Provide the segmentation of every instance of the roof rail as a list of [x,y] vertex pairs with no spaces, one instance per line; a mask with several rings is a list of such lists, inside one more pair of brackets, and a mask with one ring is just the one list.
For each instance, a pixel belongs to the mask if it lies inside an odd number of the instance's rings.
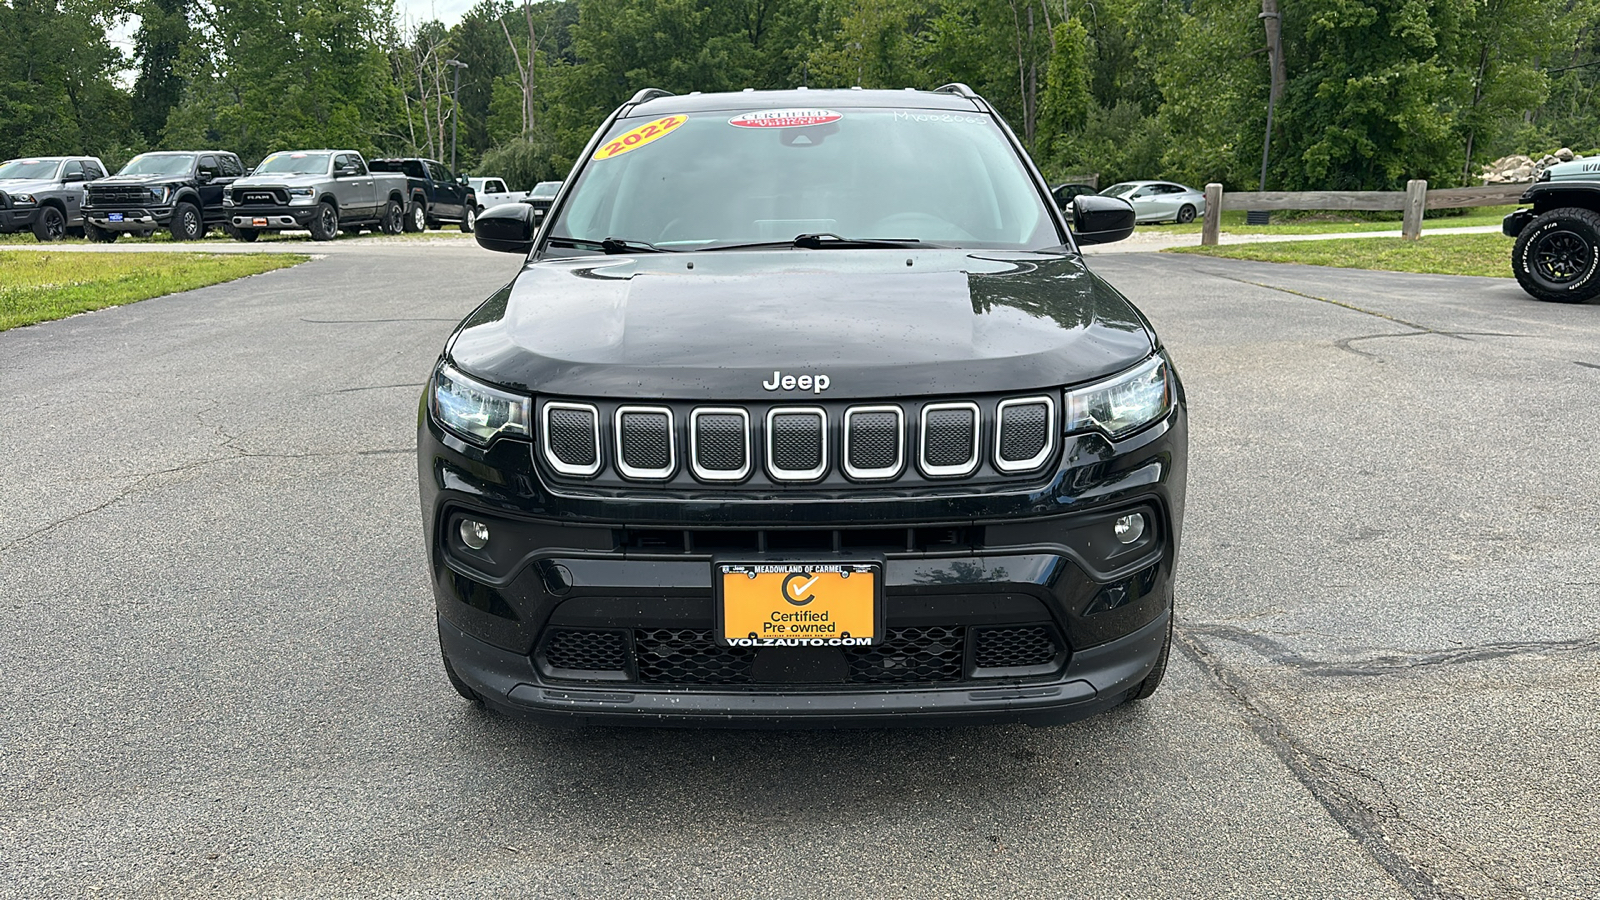
[[661,97],[666,97],[675,96],[672,92],[657,88],[643,88],[636,93],[628,102],[629,105],[636,105]]
[[968,85],[958,82],[952,82],[933,89],[934,93],[949,93],[969,99],[975,100],[979,99],[978,95]]

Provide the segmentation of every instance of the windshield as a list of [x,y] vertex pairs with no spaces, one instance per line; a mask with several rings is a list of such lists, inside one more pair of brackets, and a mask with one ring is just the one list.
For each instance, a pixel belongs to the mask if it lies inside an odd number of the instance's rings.
[[186,154],[152,153],[137,156],[124,166],[118,174],[125,175],[162,175],[179,176],[188,175],[193,168],[194,155]]
[[296,153],[278,153],[270,155],[259,164],[254,171],[253,175],[270,174],[314,175],[327,173],[331,153],[312,153],[298,152]]
[[826,233],[850,239],[903,239],[933,245],[977,248],[1042,249],[1063,242],[1019,158],[999,128],[985,115],[942,111],[880,109],[715,111],[617,122],[585,165],[558,221],[548,230],[552,237],[595,242],[615,238],[678,250],[747,243],[788,242],[803,234]]
[[530,196],[537,198],[552,198],[559,192],[562,182],[557,181],[555,182],[542,182],[537,184],[533,189]]
[[54,177],[57,169],[60,164],[60,160],[20,159],[8,161],[0,165],[0,179],[50,179]]
[[1101,195],[1112,197],[1120,197],[1137,189],[1140,185],[1133,183],[1120,183],[1107,188],[1101,191]]

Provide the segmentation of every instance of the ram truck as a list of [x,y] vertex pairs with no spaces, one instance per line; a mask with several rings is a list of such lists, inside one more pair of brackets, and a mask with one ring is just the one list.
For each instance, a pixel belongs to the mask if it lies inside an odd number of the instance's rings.
[[81,208],[86,182],[106,175],[105,167],[97,157],[66,157],[15,158],[0,164],[0,234],[11,234],[30,229],[40,242],[59,240],[74,231],[81,232],[83,224]]
[[236,237],[245,242],[255,241],[261,233],[307,229],[315,241],[333,240],[341,232],[358,235],[364,227],[394,235],[402,232],[408,180],[402,175],[371,171],[361,154],[354,150],[322,150],[279,151],[264,158],[251,175],[234,183],[224,192],[223,201]]

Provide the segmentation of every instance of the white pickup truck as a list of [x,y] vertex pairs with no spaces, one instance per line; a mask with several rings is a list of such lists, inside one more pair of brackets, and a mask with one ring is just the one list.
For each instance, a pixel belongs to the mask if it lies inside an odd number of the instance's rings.
[[480,214],[484,209],[507,203],[524,202],[530,197],[531,191],[512,192],[508,190],[503,179],[490,177],[471,177],[467,180],[474,190],[478,204],[478,210]]

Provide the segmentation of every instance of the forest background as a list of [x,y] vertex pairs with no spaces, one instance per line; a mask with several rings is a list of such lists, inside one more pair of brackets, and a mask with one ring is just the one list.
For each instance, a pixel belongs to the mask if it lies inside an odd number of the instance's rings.
[[[605,115],[643,86],[682,92],[794,87],[931,88],[955,80],[972,86],[1000,110],[1052,180],[1164,178],[1253,190],[1260,176],[1270,80],[1262,0],[482,0],[458,24],[403,24],[385,0],[0,0],[0,156],[91,153],[115,167],[145,149],[212,148],[235,151],[250,165],[272,150],[328,147],[449,159],[452,123],[458,131],[460,170],[506,177],[516,189],[563,176]],[[1280,11],[1285,85],[1274,111],[1270,189],[1399,189],[1411,177],[1442,185],[1474,183],[1481,164],[1511,152],[1543,153],[1565,145],[1584,153],[1600,143],[1600,0],[1267,0]],[[131,54],[107,40],[108,29],[128,27],[138,17]]]

